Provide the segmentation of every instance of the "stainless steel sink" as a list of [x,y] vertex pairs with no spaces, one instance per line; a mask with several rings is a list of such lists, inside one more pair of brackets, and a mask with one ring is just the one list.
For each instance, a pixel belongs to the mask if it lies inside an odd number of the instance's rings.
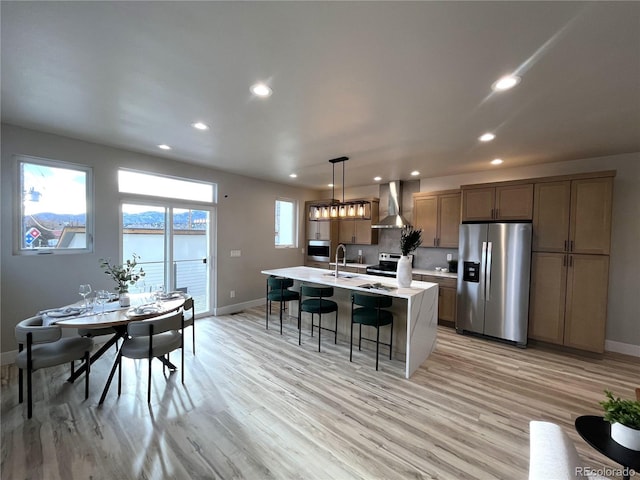
[[[350,273],[344,272],[339,272],[338,274],[338,278],[344,278],[348,279],[353,278],[357,278],[358,275]],[[336,272],[331,272],[323,274],[324,276],[328,276],[335,277]]]

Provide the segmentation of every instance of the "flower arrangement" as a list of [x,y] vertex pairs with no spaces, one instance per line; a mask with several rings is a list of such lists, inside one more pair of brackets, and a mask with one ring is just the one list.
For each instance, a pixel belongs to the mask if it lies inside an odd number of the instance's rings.
[[416,229],[411,226],[407,226],[402,228],[400,242],[400,249],[403,256],[409,255],[417,249],[421,245],[422,241],[421,234],[422,236],[422,229]]
[[137,263],[140,258],[137,254],[133,253],[131,260],[127,259],[125,263],[121,265],[113,264],[109,260],[99,259],[101,268],[103,268],[106,274],[110,276],[115,281],[117,285],[115,289],[119,294],[127,293],[129,286],[133,286],[141,278],[145,276],[145,272],[142,268],[136,269]]

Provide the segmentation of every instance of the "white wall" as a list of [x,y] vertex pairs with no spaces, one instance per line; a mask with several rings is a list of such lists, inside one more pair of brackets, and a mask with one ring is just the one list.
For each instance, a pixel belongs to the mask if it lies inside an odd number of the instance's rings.
[[[254,179],[156,157],[2,124],[0,252],[0,313],[1,353],[16,350],[13,330],[17,322],[34,314],[41,309],[78,301],[77,287],[81,283],[91,283],[94,288],[112,288],[109,280],[99,267],[98,258],[119,258],[119,210],[120,196],[117,189],[117,169],[122,167],[217,183],[219,188],[219,202],[216,215],[217,254],[215,263],[217,308],[221,310],[239,310],[243,303],[264,298],[265,279],[259,270],[303,264],[302,246],[304,237],[304,200],[317,198],[318,192]],[[92,254],[68,255],[20,256],[12,254],[15,169],[14,153],[84,164],[93,167],[95,176],[95,248]],[[300,249],[275,249],[274,244],[274,206],[278,195],[299,201]],[[243,256],[230,258],[231,249],[240,249]],[[230,290],[235,290],[236,298],[230,299]]]

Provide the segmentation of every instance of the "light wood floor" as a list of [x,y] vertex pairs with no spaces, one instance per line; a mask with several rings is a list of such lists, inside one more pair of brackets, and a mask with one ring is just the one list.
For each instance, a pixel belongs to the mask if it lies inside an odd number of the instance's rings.
[[524,349],[458,334],[440,326],[437,350],[409,381],[402,377],[403,362],[381,357],[381,371],[375,372],[372,351],[355,352],[354,364],[348,362],[348,343],[332,344],[330,335],[324,336],[322,354],[306,328],[301,348],[297,344],[297,332],[291,320],[281,338],[275,323],[272,330],[264,330],[263,310],[257,309],[234,315],[197,320],[197,355],[192,357],[190,343],[186,348],[186,384],[181,386],[179,373],[163,376],[160,363],[155,364],[151,407],[146,404],[146,363],[127,360],[122,396],[117,398],[115,384],[102,407],[96,406],[114,355],[113,350],[93,366],[91,378],[91,398],[84,402],[83,382],[64,383],[69,368],[55,368],[36,372],[34,418],[26,420],[26,407],[17,403],[17,369],[4,366],[1,371],[2,479],[392,479],[526,479],[528,470],[528,421],[539,418],[559,423],[574,441],[582,458],[591,468],[617,467],[583,442],[572,427],[575,416],[598,413],[604,387],[631,399],[640,381],[640,365],[636,358],[609,356],[597,359],[577,356],[536,347]]

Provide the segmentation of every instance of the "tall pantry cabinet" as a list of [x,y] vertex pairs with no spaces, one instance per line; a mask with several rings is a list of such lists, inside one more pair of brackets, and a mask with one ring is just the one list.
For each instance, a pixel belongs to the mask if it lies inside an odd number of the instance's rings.
[[537,182],[534,187],[533,229],[529,326],[529,338],[589,351],[600,353],[604,351],[608,285],[613,179],[615,172],[601,172],[597,174],[568,177],[560,180]]

